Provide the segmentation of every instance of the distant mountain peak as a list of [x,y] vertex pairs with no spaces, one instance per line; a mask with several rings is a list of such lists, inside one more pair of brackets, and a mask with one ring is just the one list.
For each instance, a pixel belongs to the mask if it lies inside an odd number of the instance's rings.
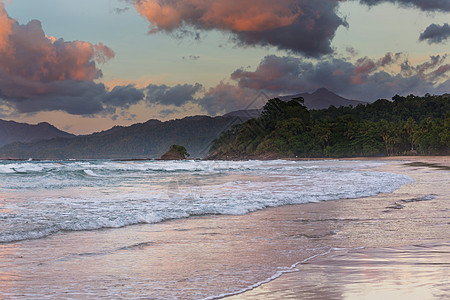
[[282,101],[288,101],[294,98],[302,97],[304,100],[304,105],[309,109],[326,109],[332,105],[336,107],[345,106],[356,106],[359,104],[368,104],[362,101],[354,100],[347,99],[325,88],[320,88],[315,91],[311,93],[302,93],[294,95],[290,95],[279,97]]

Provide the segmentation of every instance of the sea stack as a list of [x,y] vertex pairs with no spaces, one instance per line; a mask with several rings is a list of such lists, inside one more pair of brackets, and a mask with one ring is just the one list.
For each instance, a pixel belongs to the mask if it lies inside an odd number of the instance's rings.
[[161,156],[161,160],[185,160],[188,156],[189,158],[189,154],[184,146],[176,145],[172,145],[169,150],[168,152],[167,152]]

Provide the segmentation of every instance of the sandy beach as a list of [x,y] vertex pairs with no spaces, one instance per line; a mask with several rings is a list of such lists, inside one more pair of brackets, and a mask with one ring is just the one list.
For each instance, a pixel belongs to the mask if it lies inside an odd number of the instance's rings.
[[[320,220],[324,223],[345,219],[352,220],[339,228],[336,234],[330,236],[337,246],[331,253],[324,256],[318,256],[296,265],[295,271],[286,273],[271,282],[263,284],[247,292],[230,297],[230,299],[416,299],[448,299],[450,295],[450,218],[450,157],[389,157],[380,159],[390,163],[379,168],[380,171],[403,174],[414,178],[415,182],[404,186],[390,194],[381,194],[375,197],[327,202],[275,209],[280,212],[287,209],[296,210],[301,220]],[[349,244],[355,246],[360,248],[348,249]],[[319,212],[327,212],[316,217]],[[375,220],[383,220],[375,225]]]
[[393,192],[365,198],[337,200],[270,208],[243,215],[207,215],[167,221],[153,224],[143,224],[110,229],[62,232],[43,238],[0,244],[0,298],[29,299],[53,298],[88,299],[96,298],[213,299],[229,296],[239,299],[444,299],[449,296],[450,230],[450,188],[450,157],[396,157],[379,159],[387,163],[370,169],[368,173],[385,172],[407,175],[415,180]]

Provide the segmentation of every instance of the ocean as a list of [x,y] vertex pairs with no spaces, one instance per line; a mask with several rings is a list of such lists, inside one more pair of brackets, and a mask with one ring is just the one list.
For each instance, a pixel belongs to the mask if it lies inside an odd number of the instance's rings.
[[140,298],[173,299],[208,299],[233,294],[260,285],[296,268],[297,264],[318,255],[325,255],[333,249],[324,239],[336,233],[333,229],[310,232],[311,224],[300,234],[285,235],[283,221],[273,219],[268,212],[264,218],[252,219],[253,211],[268,211],[274,207],[365,197],[391,192],[413,181],[409,176],[371,170],[384,164],[378,161],[288,161],[284,160],[256,161],[117,161],[107,160],[67,161],[0,161],[0,298]]

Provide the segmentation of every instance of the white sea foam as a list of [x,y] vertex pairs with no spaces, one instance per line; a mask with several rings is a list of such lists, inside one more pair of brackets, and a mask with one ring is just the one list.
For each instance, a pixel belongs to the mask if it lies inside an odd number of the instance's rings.
[[143,223],[155,223],[170,219],[185,218],[195,215],[218,214],[232,214],[239,215],[274,206],[370,196],[383,192],[390,192],[402,185],[411,182],[411,178],[400,175],[360,170],[380,165],[380,162],[330,161],[277,161],[240,161],[236,162],[220,161],[131,161],[127,162],[105,161],[72,161],[56,162],[52,161],[0,162],[0,188],[4,200],[0,204],[0,242],[6,242],[44,237],[62,231],[89,230],[104,228],[114,228]]
[[84,173],[89,176],[96,177],[100,177],[102,176],[97,174],[93,171],[88,169],[83,171],[85,172]]

